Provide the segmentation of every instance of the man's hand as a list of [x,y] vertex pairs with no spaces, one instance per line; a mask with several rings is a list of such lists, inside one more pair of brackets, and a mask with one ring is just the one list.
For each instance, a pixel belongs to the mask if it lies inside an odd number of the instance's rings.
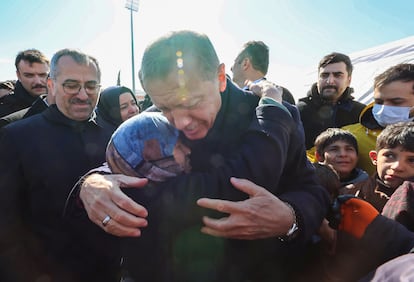
[[[92,174],[85,179],[81,187],[80,196],[90,219],[92,221],[107,232],[114,235],[124,237],[138,237],[141,233],[140,228],[147,227],[147,222],[146,218],[148,214],[146,209],[124,194],[119,187],[142,187],[146,185],[149,180],[121,175],[108,175]],[[104,219],[106,219],[106,224],[103,224]]]
[[250,198],[244,201],[236,202],[214,199],[203,198],[198,200],[197,204],[202,207],[216,210],[230,215],[220,219],[214,219],[207,217],[202,218],[205,225],[201,230],[204,233],[214,236],[236,239],[245,239],[250,240],[280,236],[285,235],[294,222],[294,216],[290,208],[282,201],[265,189],[255,184],[248,180],[243,179],[231,178],[231,183],[238,189],[248,194]]
[[250,82],[247,84],[249,89],[256,95],[260,97],[268,97],[274,99],[277,103],[282,103],[282,99],[283,91],[282,87],[278,86],[275,84],[267,80],[262,80],[257,83],[254,83]]

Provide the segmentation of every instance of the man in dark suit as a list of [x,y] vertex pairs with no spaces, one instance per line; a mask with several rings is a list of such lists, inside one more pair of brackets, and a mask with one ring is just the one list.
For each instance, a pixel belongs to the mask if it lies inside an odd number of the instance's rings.
[[64,49],[57,52],[52,58],[50,76],[47,81],[48,87],[56,102],[41,113],[1,128],[0,142],[0,281],[37,281],[42,280],[75,282],[84,281],[116,281],[119,273],[119,248],[115,241],[88,221],[80,218],[75,222],[70,222],[62,218],[62,214],[68,194],[81,175],[104,162],[106,145],[113,131],[96,124],[94,110],[99,97],[101,71],[96,59],[76,50]]
[[49,61],[45,55],[38,50],[34,49],[29,49],[24,51],[19,52],[15,60],[16,74],[18,79],[15,86],[14,92],[1,98],[0,101],[0,118],[22,109],[30,107],[39,96],[47,93],[46,83],[49,70]]

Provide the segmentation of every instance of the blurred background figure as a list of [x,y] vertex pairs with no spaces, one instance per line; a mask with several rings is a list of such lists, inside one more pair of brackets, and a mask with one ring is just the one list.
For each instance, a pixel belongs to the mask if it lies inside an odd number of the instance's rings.
[[5,116],[31,106],[40,95],[47,94],[47,90],[46,83],[49,72],[49,60],[43,53],[36,49],[27,49],[29,50],[22,51],[18,53],[15,60],[16,74],[18,79],[16,82],[13,95],[4,96],[1,100],[0,107],[0,117]]
[[307,151],[314,146],[315,138],[322,132],[328,128],[342,127],[346,125],[354,124],[359,122],[359,115],[366,105],[354,100],[352,94],[355,90],[350,86],[352,76],[353,66],[350,57],[341,53],[333,52],[323,57],[320,61],[318,67],[318,79],[311,87],[305,97],[299,99],[297,104],[301,117],[305,133],[305,142]]
[[98,122],[104,122],[107,126],[111,126],[115,129],[124,121],[128,119],[133,116],[137,115],[140,111],[137,100],[132,90],[126,87],[122,86],[111,86],[102,91],[99,100],[97,107],[97,114]]
[[[248,41],[243,45],[242,50],[238,54],[231,69],[233,76],[232,80],[242,89],[249,90],[247,85],[248,81],[256,83],[264,79],[267,74],[269,65],[269,49],[267,45],[262,41]],[[283,92],[282,97],[283,100],[291,104],[295,104],[295,100],[293,96],[288,89],[282,87]]]
[[15,85],[16,81],[12,80],[8,80],[0,82],[0,98],[1,98],[14,92]]

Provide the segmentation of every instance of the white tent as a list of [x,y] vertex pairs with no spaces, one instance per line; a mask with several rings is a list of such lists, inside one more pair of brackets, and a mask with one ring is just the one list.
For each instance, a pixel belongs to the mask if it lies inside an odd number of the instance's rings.
[[[414,63],[414,36],[413,36],[381,45],[361,51],[349,54],[350,57],[354,66],[351,85],[354,89],[354,93],[353,96],[360,102],[367,104],[373,101],[373,85],[374,77],[390,67],[399,63]],[[313,72],[306,74],[306,82],[302,93],[306,93],[310,88],[310,87],[316,80],[317,74],[315,70]]]

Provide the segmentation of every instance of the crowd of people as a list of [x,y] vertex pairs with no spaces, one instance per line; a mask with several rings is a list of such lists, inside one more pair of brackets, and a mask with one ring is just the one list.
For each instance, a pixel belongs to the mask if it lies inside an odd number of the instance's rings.
[[269,62],[269,47],[262,41],[247,41],[235,58],[230,77],[207,36],[194,31],[185,30],[168,33],[149,44],[144,52],[138,76],[147,98],[141,104],[132,90],[120,84],[101,89],[101,69],[96,58],[77,49],[61,49],[50,60],[37,49],[29,49],[18,53],[15,63],[17,80],[7,80],[0,84],[0,206],[0,281],[238,281],[379,281],[384,272],[396,279],[402,275],[414,277],[414,103],[414,64],[397,63],[374,78],[374,102],[368,106],[355,101],[351,84],[353,65],[348,55],[334,52],[323,57],[318,66],[318,78],[307,94],[296,102],[289,90],[266,79]]

